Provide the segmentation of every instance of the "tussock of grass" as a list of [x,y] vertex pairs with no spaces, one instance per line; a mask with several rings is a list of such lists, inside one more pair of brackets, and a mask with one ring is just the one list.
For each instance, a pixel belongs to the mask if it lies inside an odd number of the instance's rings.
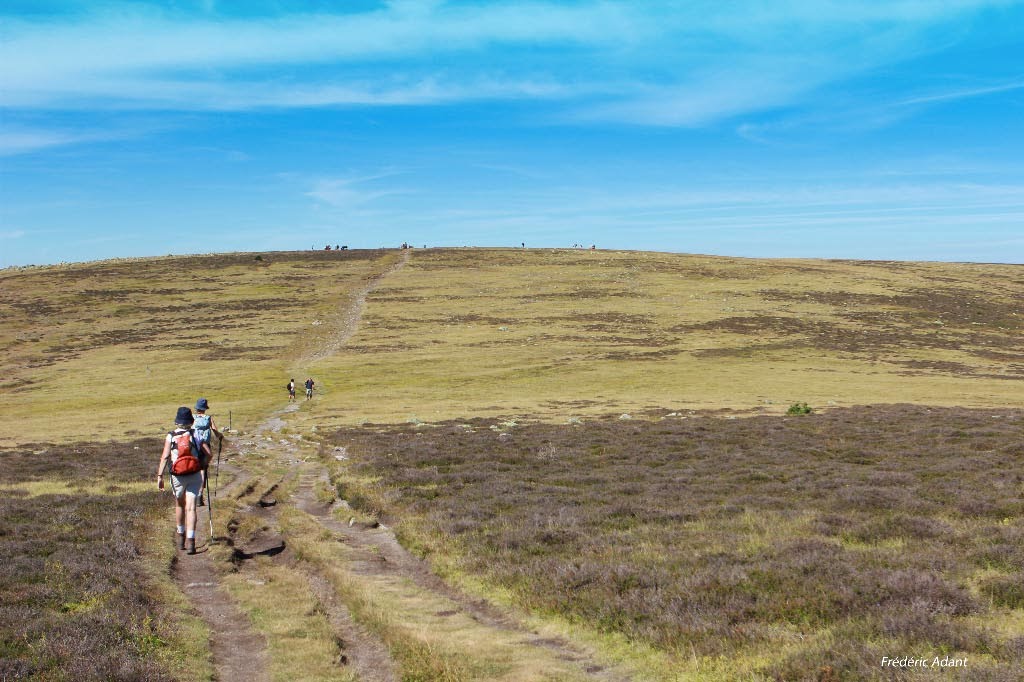
[[[1020,607],[1019,585],[1024,577],[1024,493],[1019,431],[1024,415],[1020,411],[873,406],[798,417],[668,419],[654,422],[611,420],[580,425],[519,424],[505,439],[484,420],[446,424],[428,431],[399,427],[339,431],[334,440],[351,454],[345,466],[356,477],[379,482],[362,486],[364,498],[383,508],[405,541],[457,572],[481,576],[524,607],[646,642],[680,659],[691,673],[722,656],[733,661],[732,672],[800,679],[825,665],[837,674],[872,680],[879,675],[878,659],[894,650],[965,654],[978,663],[971,673],[999,676],[1023,662],[1017,641],[978,624],[983,613],[994,619]],[[974,575],[995,565],[1000,572],[977,581]]]
[[281,526],[288,534],[290,546],[300,559],[311,563],[327,578],[354,618],[386,644],[400,669],[402,680],[461,682],[472,680],[502,681],[555,679],[566,681],[582,679],[582,672],[546,651],[533,647],[526,656],[521,643],[522,633],[482,625],[444,597],[418,587],[410,581],[382,574],[353,571],[353,562],[364,561],[343,544],[324,540],[320,526],[302,512],[287,509]]
[[254,626],[266,636],[269,647],[272,679],[283,682],[332,680],[355,682],[355,674],[345,670],[339,663],[340,654],[333,632],[321,604],[311,595],[305,577],[287,566],[278,565],[259,556],[254,567],[247,567],[245,571],[225,576],[224,581],[232,595],[247,612]]

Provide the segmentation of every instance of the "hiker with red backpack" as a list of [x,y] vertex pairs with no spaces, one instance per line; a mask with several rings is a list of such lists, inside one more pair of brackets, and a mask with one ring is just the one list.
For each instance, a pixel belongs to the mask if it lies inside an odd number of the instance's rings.
[[164,470],[169,460],[170,464],[171,491],[175,500],[176,544],[179,549],[187,549],[188,554],[195,554],[195,539],[197,523],[196,501],[204,486],[204,462],[209,460],[210,450],[208,445],[199,442],[196,438],[193,428],[194,419],[190,408],[184,406],[178,408],[175,419],[175,429],[167,434],[157,471],[157,484],[159,489],[164,489]]

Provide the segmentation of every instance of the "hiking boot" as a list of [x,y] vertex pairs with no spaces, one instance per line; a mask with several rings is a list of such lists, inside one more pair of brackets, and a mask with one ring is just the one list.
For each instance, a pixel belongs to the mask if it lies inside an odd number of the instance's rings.
[[176,532],[175,535],[175,542],[176,546],[179,550],[184,549],[185,545],[185,534]]
[[187,541],[187,554],[192,555],[196,554],[195,543],[195,539],[190,537]]

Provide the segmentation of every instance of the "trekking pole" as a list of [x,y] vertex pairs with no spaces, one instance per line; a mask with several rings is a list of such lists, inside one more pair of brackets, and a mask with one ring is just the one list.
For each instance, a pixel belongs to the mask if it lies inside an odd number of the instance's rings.
[[209,484],[206,487],[207,502],[209,525],[209,537],[208,544],[212,544],[214,541],[214,532],[212,516],[212,497],[211,499]]
[[218,490],[219,488],[219,470],[222,450],[224,438],[223,433],[218,432],[218,447],[217,462],[215,476],[215,484]]
[[[214,535],[212,515],[212,499],[216,495],[216,488],[211,496],[209,482],[208,480],[207,489],[207,494],[208,510],[210,529],[210,542],[212,543],[214,539]],[[218,440],[218,452],[216,469],[215,474],[215,486],[219,488],[219,467],[224,438],[222,433],[217,432]]]

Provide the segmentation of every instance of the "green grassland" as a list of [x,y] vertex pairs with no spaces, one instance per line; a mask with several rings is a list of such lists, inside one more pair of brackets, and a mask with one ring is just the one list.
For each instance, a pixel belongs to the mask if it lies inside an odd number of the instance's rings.
[[795,400],[819,407],[893,402],[972,406],[1019,404],[1024,367],[1024,267],[1005,265],[759,260],[632,252],[440,249],[417,251],[405,266],[387,275],[370,295],[356,334],[335,354],[323,352],[348,322],[341,314],[364,286],[399,261],[396,251],[309,252],[165,258],[3,271],[0,275],[0,349],[4,410],[0,417],[0,440],[14,442],[148,435],[163,426],[176,405],[207,394],[222,420],[228,411],[250,425],[279,403],[288,377],[315,376],[319,399],[306,412],[316,425],[440,420],[475,415],[527,415],[549,419],[666,408],[780,412]]
[[96,438],[117,440],[156,433],[173,421],[176,405],[192,405],[199,395],[209,396],[214,413],[226,423],[229,410],[242,427],[259,422],[279,402],[296,360],[313,355],[338,332],[342,312],[350,305],[353,292],[395,260],[394,252],[347,251],[326,253],[248,254],[147,259],[3,271],[0,275],[0,317],[5,322],[0,329],[0,385],[5,405],[0,417],[0,443],[59,442]]
[[666,408],[780,412],[797,400],[819,407],[894,402],[974,406],[1019,404],[1024,367],[1024,268],[1016,266],[815,261],[769,261],[629,252],[431,250],[419,253],[372,294],[360,330],[342,352],[321,362],[314,371],[327,391],[312,409],[318,423],[433,421],[472,415],[524,415],[563,421],[569,417]]
[[[897,679],[874,660],[883,655],[956,655],[973,661],[958,679],[1011,680],[1024,663],[1024,452],[1022,448],[1024,348],[1024,266],[1005,265],[742,259],[692,255],[568,250],[434,249],[208,255],[0,270],[0,461],[7,469],[0,541],[9,561],[1,572],[2,675],[40,674],[57,680],[82,643],[93,656],[82,680],[133,674],[151,679],[209,678],[209,652],[190,645],[203,630],[162,568],[171,557],[152,521],[168,509],[146,486],[176,407],[206,395],[222,427],[229,413],[240,440],[285,405],[287,379],[316,378],[317,397],[286,416],[283,434],[318,440],[335,484],[362,516],[383,515],[404,541],[451,581],[636,672],[636,679]],[[268,638],[278,677],[294,632],[323,632],[306,643],[312,650],[335,651],[322,614],[281,566],[264,561],[255,565],[262,592],[238,576],[224,578]],[[344,597],[345,571],[332,565],[342,554],[319,547],[316,526],[284,504],[282,532]],[[292,467],[263,450],[238,461],[262,490]],[[409,641],[394,615],[366,623],[400,653]],[[258,618],[275,599],[303,605],[295,620]],[[434,659],[449,679],[483,679],[480,666],[449,667],[443,650]],[[105,455],[124,460],[115,483],[103,477]],[[785,416],[794,402],[807,402],[811,415]],[[901,671],[899,679],[928,679],[932,671]],[[241,500],[227,513],[247,528]]]

